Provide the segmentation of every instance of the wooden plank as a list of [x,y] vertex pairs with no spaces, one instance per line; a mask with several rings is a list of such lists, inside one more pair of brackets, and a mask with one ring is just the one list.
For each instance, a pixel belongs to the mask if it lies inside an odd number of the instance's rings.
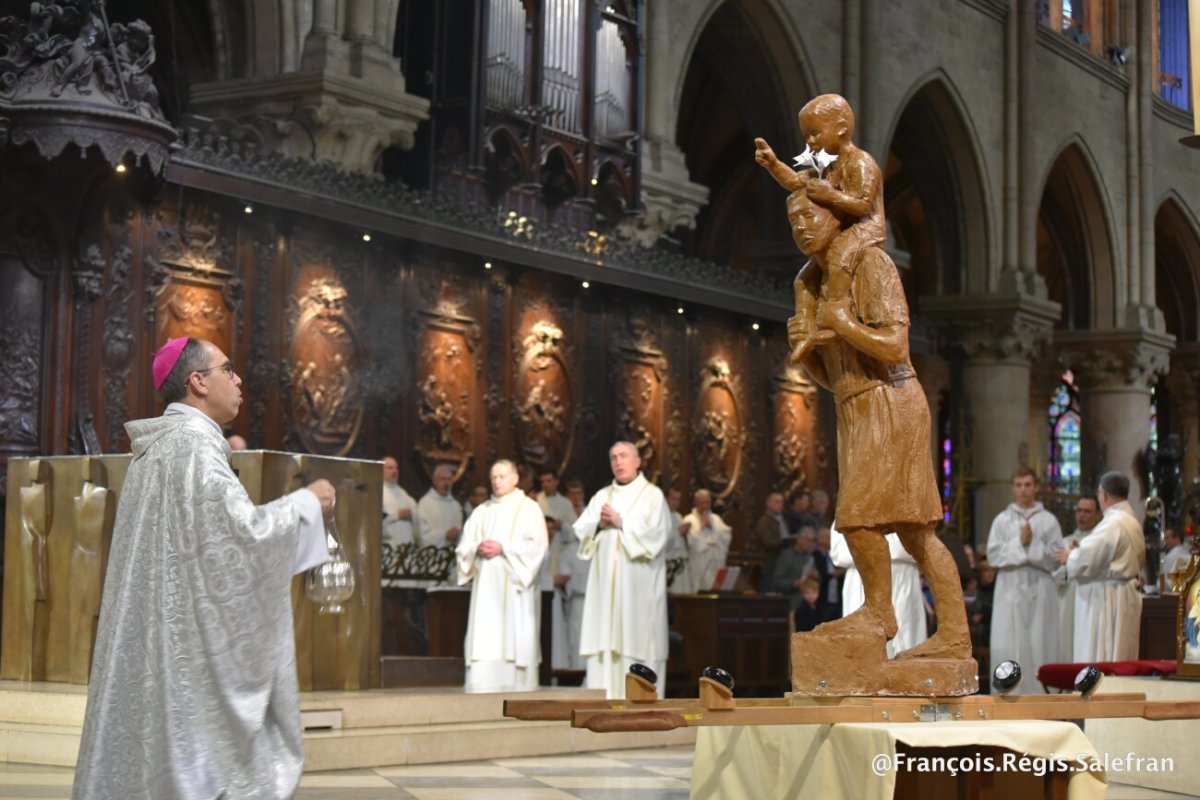
[[[683,708],[701,707],[698,698],[661,699],[650,703],[638,703],[622,699],[583,701],[555,700],[504,700],[504,714],[507,717],[528,721],[570,721],[574,710],[594,711],[605,710],[669,710]],[[786,707],[786,702],[777,698],[746,698],[737,700],[738,707]]]
[[[776,704],[711,711],[698,705],[665,707],[657,703],[644,709],[575,709],[570,717],[573,726],[598,731],[666,730],[677,727],[860,723],[865,722],[910,723],[924,721],[923,713],[931,703],[914,698],[850,698],[848,702],[832,705],[811,704],[791,706]],[[997,702],[992,698],[964,698],[939,703],[938,719],[991,720],[1067,720],[1097,718],[1200,719],[1200,701],[1183,703],[1146,701],[1143,694],[1101,696],[1089,700],[1069,695],[1065,700],[1055,696],[1033,696],[1019,702]]]

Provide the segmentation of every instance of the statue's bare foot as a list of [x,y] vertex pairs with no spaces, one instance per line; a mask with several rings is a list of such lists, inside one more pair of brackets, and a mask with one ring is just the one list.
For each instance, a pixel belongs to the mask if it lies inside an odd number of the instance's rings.
[[[889,607],[887,616],[881,619],[879,615],[868,613],[865,608],[861,608],[848,616],[819,625],[813,632],[825,635],[864,636],[883,636],[885,640],[893,638],[898,630],[894,615]],[[890,618],[890,626],[884,621]]]
[[972,648],[969,636],[948,634],[939,631],[934,636],[915,646],[896,655],[894,660],[935,659],[963,660],[970,658],[972,654]]

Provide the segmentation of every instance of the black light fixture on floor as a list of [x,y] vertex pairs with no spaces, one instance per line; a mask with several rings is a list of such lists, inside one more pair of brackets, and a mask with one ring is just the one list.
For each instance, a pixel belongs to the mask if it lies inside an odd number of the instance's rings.
[[1022,678],[1021,668],[1017,662],[1012,660],[1006,660],[997,665],[993,672],[992,687],[1000,694],[1005,695],[1015,690],[1021,682]]

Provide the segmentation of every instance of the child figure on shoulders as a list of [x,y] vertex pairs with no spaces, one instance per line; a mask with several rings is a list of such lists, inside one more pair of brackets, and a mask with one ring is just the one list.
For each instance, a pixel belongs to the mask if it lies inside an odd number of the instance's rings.
[[[782,187],[792,192],[804,191],[813,202],[832,211],[841,222],[842,229],[828,250],[827,261],[828,269],[822,300],[837,302],[849,297],[856,268],[863,253],[870,247],[883,245],[886,240],[881,171],[872,157],[853,143],[854,115],[847,101],[838,94],[826,94],[814,98],[799,112],[799,125],[809,151],[807,155],[816,166],[829,157],[832,163],[827,178],[810,168],[794,170],[779,160],[765,140],[756,138],[756,159]],[[834,340],[835,334],[827,329],[819,329],[799,345],[791,356],[795,363],[814,346]]]

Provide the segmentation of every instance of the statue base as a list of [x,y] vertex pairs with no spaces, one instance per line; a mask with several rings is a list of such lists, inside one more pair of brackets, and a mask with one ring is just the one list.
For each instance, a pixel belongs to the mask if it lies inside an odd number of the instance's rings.
[[978,666],[974,658],[958,659],[917,658],[909,660],[887,660],[886,639],[881,631],[824,632],[819,628],[810,633],[793,633],[791,647],[791,671],[793,694],[808,696],[890,696],[957,697],[978,693]]

